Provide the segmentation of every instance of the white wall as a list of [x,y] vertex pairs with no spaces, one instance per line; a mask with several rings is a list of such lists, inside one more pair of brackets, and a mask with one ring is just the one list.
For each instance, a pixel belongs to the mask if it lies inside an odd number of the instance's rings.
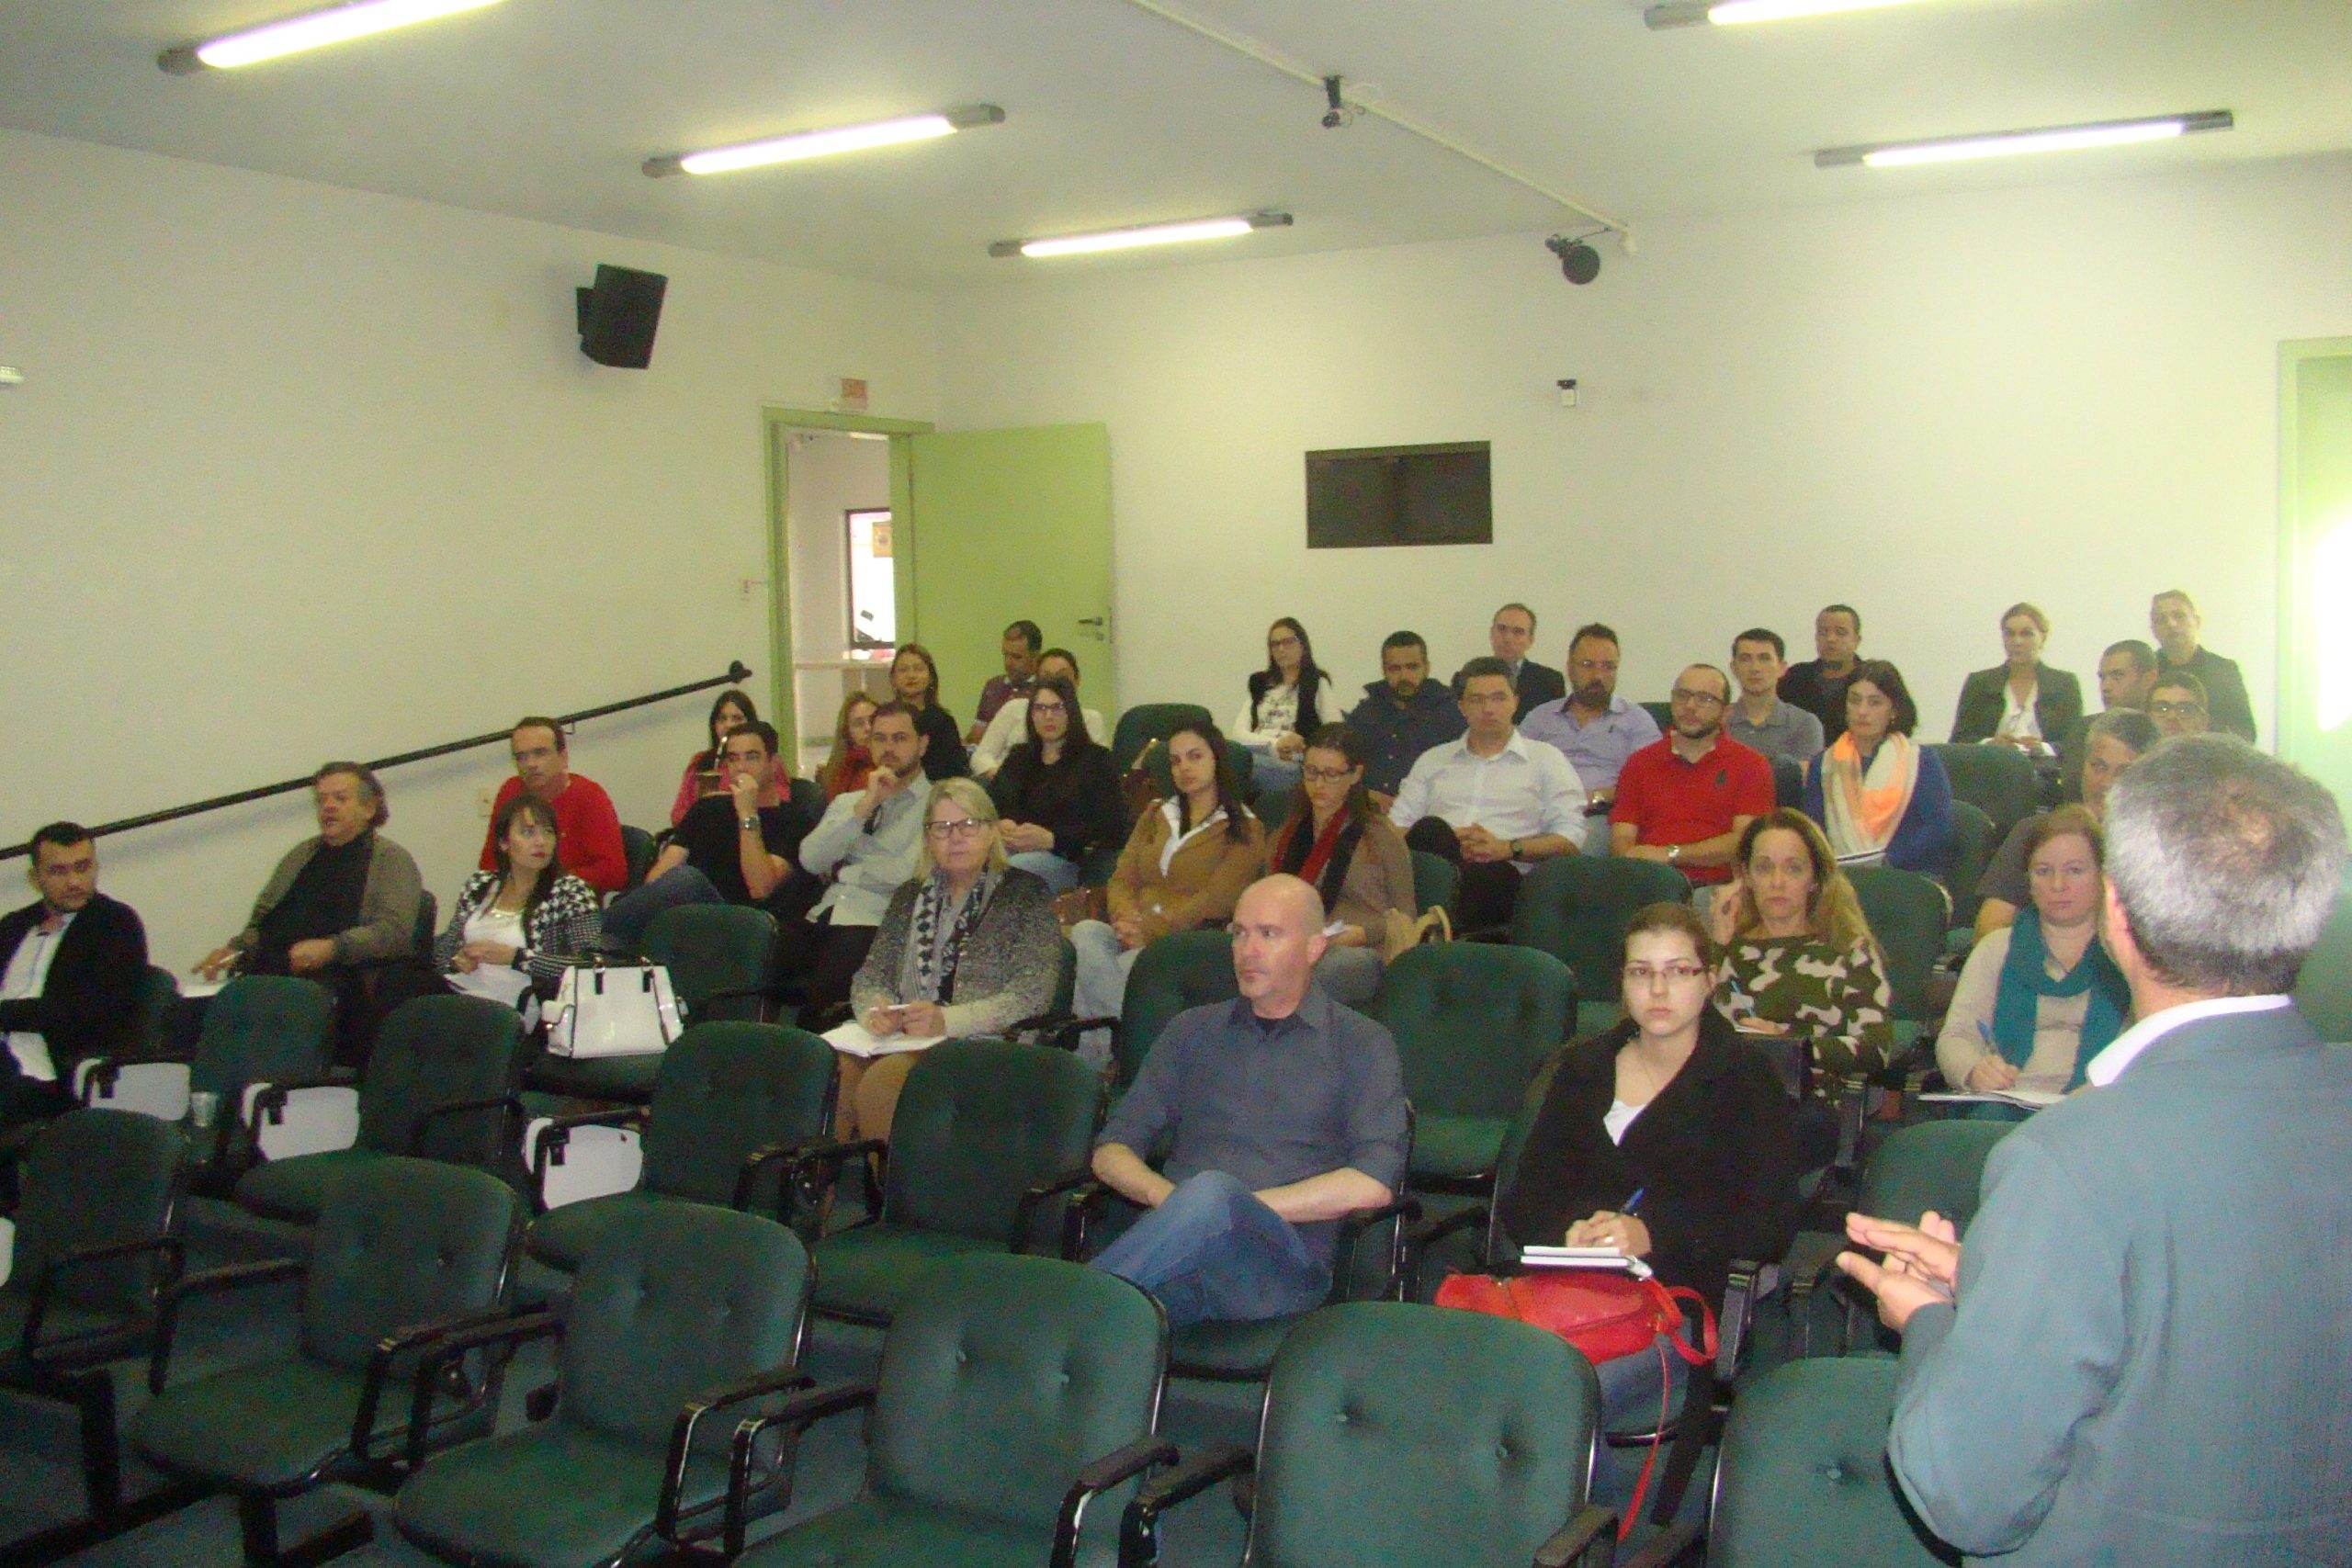
[[[329,756],[377,756],[707,676],[742,658],[766,706],[764,404],[822,408],[831,377],[862,374],[890,412],[924,418],[934,405],[933,304],[916,293],[671,248],[106,148],[0,131],[0,361],[23,367],[28,384],[0,394],[0,651],[2,840],[14,842],[53,816],[97,822],[301,773]],[[299,795],[108,840],[105,884],[143,911],[158,961],[181,968],[235,929],[277,854],[312,827]],[[390,835],[415,852],[446,908],[484,830],[476,795],[507,767],[494,749],[392,773]],[[607,785],[627,821],[661,822],[707,704],[694,697],[582,728],[574,766]],[[667,273],[671,282],[650,370],[596,367],[577,353],[571,293],[601,260]]]
[[[844,513],[850,510],[889,508],[889,447],[886,442],[795,431],[789,438],[787,495],[793,649],[796,661],[840,661],[848,645],[847,561]],[[812,766],[820,764],[830,751],[831,731],[845,688],[840,671],[809,671],[797,676],[801,757]]]
[[[953,428],[1102,418],[1112,429],[1121,691],[1132,701],[1193,698],[1228,713],[1277,614],[1305,619],[1324,662],[1351,683],[1375,678],[1378,640],[1400,625],[1423,633],[1441,671],[1483,651],[1488,612],[1510,597],[1537,607],[1541,657],[1555,664],[1576,623],[1603,618],[1624,636],[1623,694],[1659,698],[1682,662],[1726,657],[1731,635],[1753,622],[1778,627],[1808,658],[1813,611],[1834,599],[1862,608],[1866,650],[1902,664],[1940,739],[1964,671],[1998,661],[1997,615],[2016,599],[2038,601],[2055,620],[2050,661],[2088,676],[2107,641],[2146,634],[2147,596],[2178,583],[2203,603],[2210,643],[2244,664],[2268,736],[2275,647],[2278,342],[2352,332],[2352,158],[2335,157],[2211,173],[1646,225],[1632,257],[1607,244],[1599,282],[1573,289],[1533,236],[1038,282],[952,297],[942,312],[942,411]],[[1306,449],[1467,439],[1493,441],[1496,541],[1487,547],[1306,552],[1302,453]],[[1554,382],[1578,378],[1582,408],[1560,409]]]

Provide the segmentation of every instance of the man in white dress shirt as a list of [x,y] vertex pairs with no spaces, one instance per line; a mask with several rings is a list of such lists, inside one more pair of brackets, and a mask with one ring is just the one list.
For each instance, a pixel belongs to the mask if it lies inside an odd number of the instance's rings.
[[1586,835],[1585,789],[1574,767],[1555,747],[1518,734],[1513,720],[1518,699],[1508,666],[1500,658],[1474,658],[1456,674],[1454,685],[1468,729],[1460,740],[1429,750],[1416,761],[1399,789],[1389,818],[1412,847],[1442,855],[1461,866],[1460,919],[1470,928],[1507,921],[1521,877],[1535,861],[1577,852]]

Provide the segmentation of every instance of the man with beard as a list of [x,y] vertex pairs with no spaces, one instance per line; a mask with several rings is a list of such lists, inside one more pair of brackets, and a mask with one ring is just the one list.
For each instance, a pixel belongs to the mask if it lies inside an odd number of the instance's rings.
[[[1604,816],[1615,797],[1620,773],[1629,756],[1660,739],[1660,731],[1648,711],[1615,694],[1621,644],[1611,627],[1595,622],[1577,630],[1567,654],[1568,695],[1529,713],[1521,725],[1522,734],[1557,748],[1574,766],[1586,792],[1587,815]],[[1610,853],[1608,836],[1593,832],[1586,837],[1587,852]]]
[[1382,681],[1366,684],[1363,700],[1346,715],[1345,722],[1363,738],[1368,753],[1363,782],[1378,810],[1386,813],[1412,764],[1424,751],[1461,738],[1466,722],[1448,690],[1429,683],[1430,664],[1425,642],[1416,632],[1397,630],[1381,647]]
[[1732,687],[1721,669],[1696,663],[1681,671],[1671,693],[1673,732],[1630,756],[1623,766],[1611,815],[1611,852],[1620,856],[1659,861],[1679,869],[1695,885],[1703,886],[1729,881],[1738,837],[1750,820],[1774,808],[1775,788],[1771,766],[1761,754],[1730,739],[1723,726]]

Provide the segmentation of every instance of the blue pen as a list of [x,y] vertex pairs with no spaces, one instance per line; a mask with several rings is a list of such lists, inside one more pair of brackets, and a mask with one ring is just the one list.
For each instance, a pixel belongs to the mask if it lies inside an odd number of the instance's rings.
[[1994,1041],[1987,1024],[1980,1021],[1976,1025],[1976,1029],[1982,1042],[1988,1046],[1994,1045]]
[[1634,1213],[1645,1195],[1645,1188],[1637,1190],[1623,1204],[1619,1212],[1623,1214],[1629,1215]]

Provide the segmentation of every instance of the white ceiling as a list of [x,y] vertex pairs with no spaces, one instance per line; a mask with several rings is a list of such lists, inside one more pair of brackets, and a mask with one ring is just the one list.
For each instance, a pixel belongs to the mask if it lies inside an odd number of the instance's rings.
[[[1374,118],[1326,131],[1319,92],[1119,0],[518,0],[473,15],[236,72],[170,77],[153,64],[159,50],[311,8],[301,0],[0,0],[0,125],[910,285],[937,286],[1033,276],[1038,267],[1150,265],[1581,226],[1573,213]],[[1631,220],[2161,170],[2352,148],[2352,0],[1942,0],[1894,10],[1747,28],[1646,30],[1640,0],[1170,0],[1176,6],[1315,72],[1342,73],[1364,93],[1609,215]],[[2236,130],[2102,152],[1904,171],[1815,170],[1810,152],[1839,144],[2211,108],[2234,110]],[[939,141],[714,178],[647,179],[638,166],[650,155],[974,102],[1002,105],[1007,123]],[[989,241],[1266,208],[1293,210],[1296,227],[1180,252],[1046,264],[988,258]]]

